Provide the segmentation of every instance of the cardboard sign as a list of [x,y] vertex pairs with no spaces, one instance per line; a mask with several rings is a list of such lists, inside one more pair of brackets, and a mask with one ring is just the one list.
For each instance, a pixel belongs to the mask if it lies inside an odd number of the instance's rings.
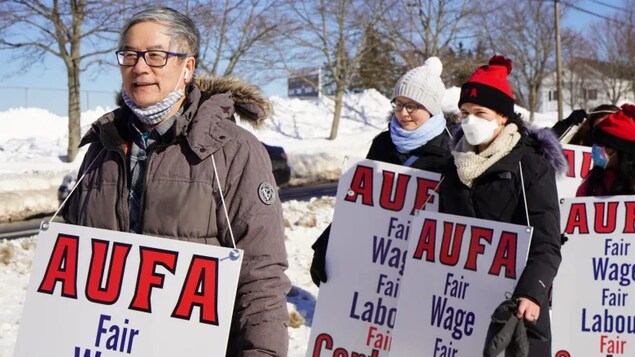
[[568,169],[565,175],[557,178],[557,186],[559,198],[575,197],[577,189],[593,167],[593,162],[591,156],[591,147],[572,145],[563,145],[563,152],[568,164]]
[[440,357],[481,355],[485,341],[492,314],[498,305],[510,297],[526,263],[532,232],[531,227],[438,213],[421,211],[413,220],[400,296],[391,352],[391,356],[421,356]]
[[611,197],[592,197],[565,199],[561,205],[561,229],[569,239],[562,247],[562,262],[553,286],[552,323],[554,357],[635,356],[635,196],[613,196]]
[[397,312],[397,304],[406,257],[409,233],[414,211],[423,208],[436,211],[438,207],[438,197],[435,191],[441,175],[407,167],[366,160],[349,160],[345,164],[339,182],[334,213],[326,259],[327,282],[321,284],[306,356],[388,356]]
[[225,356],[242,255],[232,254],[232,249],[161,238],[50,222],[49,228],[40,231],[14,356],[79,356],[84,357],[119,356]]

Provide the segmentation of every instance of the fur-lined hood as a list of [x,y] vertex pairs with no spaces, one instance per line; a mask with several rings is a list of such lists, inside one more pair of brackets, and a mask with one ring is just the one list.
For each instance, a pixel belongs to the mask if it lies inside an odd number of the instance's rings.
[[[538,153],[546,159],[553,168],[557,175],[564,174],[568,168],[568,163],[563,153],[561,144],[553,131],[547,127],[542,128],[525,123],[525,133],[520,141],[533,148]],[[452,138],[450,141],[450,151],[455,150],[459,142],[464,135],[463,131],[460,125],[456,125],[452,133]]]
[[[222,93],[231,92],[231,98],[234,102],[234,108],[235,112],[240,118],[256,128],[262,126],[272,111],[272,106],[268,99],[264,96],[259,87],[247,83],[235,77],[213,77],[196,77],[194,83],[200,90],[203,98],[207,98],[213,95]],[[119,106],[125,106],[120,92],[116,97],[116,104]],[[187,90],[191,90],[191,84]]]

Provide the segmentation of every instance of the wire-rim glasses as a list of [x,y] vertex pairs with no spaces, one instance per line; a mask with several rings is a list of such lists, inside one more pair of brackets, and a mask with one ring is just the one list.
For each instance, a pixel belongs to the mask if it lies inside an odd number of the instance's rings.
[[189,55],[185,53],[177,53],[168,51],[160,50],[137,51],[131,50],[120,50],[115,52],[119,66],[130,67],[135,66],[140,58],[143,57],[147,65],[151,67],[164,67],[170,57],[185,57]]

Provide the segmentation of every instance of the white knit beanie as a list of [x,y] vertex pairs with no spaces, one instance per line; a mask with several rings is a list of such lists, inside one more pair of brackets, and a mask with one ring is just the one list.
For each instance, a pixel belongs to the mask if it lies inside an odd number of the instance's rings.
[[400,78],[395,86],[392,94],[391,101],[398,96],[406,97],[413,100],[422,105],[433,115],[440,113],[445,90],[445,86],[440,77],[443,67],[442,63],[438,57],[429,57],[422,66],[412,69],[407,72]]

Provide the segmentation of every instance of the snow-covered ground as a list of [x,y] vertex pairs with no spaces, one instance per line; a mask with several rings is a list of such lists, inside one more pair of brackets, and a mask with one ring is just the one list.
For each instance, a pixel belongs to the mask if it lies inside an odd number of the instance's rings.
[[[283,146],[287,152],[292,170],[292,181],[301,182],[338,178],[340,164],[345,156],[365,157],[372,138],[387,127],[386,117],[390,110],[390,100],[373,89],[362,93],[347,95],[337,139],[328,141],[334,105],[328,99],[306,100],[272,97],[274,112],[264,128],[256,131],[249,128],[260,140],[269,144]],[[67,118],[54,115],[44,110],[18,108],[0,113],[0,222],[20,219],[36,213],[56,211],[57,206],[56,189],[65,174],[77,168],[83,155],[82,150],[74,162],[65,164],[67,136]],[[283,203],[286,231],[286,243],[290,266],[287,273],[294,285],[288,299],[290,315],[290,356],[304,356],[309,336],[317,289],[312,283],[309,274],[312,252],[310,246],[332,219],[334,198],[322,197],[306,202],[291,201]],[[0,242],[0,357],[11,357],[16,339],[32,258],[37,241],[35,237],[18,240]],[[449,88],[442,104],[444,112],[456,112],[459,93],[459,88]],[[105,108],[82,113],[82,133],[97,118],[109,109]],[[555,120],[555,113],[536,114],[535,125],[550,126]]]

